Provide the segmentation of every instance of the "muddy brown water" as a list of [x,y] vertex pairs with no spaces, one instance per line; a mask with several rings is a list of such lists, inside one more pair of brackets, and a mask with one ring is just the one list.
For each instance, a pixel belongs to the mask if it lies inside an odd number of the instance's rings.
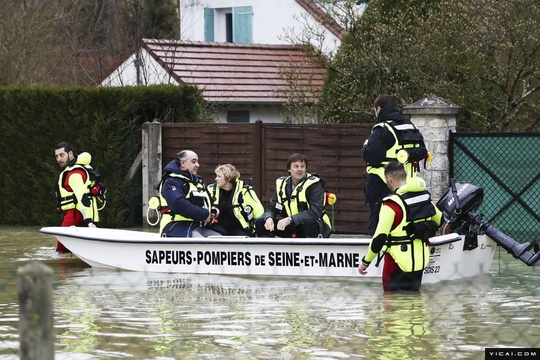
[[485,347],[533,347],[540,343],[540,269],[528,267],[498,248],[490,275],[424,286],[420,293],[384,294],[379,281],[361,282],[347,280],[295,279],[173,274],[150,274],[93,269],[73,256],[59,255],[54,251],[55,241],[53,237],[39,233],[39,227],[21,227],[1,226],[0,231],[0,359],[19,359],[18,307],[16,281],[16,270],[32,261],[39,261],[50,267],[54,274],[54,301],[55,359],[374,359],[484,359]]

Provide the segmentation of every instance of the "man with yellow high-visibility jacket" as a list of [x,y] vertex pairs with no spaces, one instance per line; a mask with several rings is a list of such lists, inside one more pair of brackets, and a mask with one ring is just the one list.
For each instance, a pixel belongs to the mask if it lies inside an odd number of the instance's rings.
[[370,206],[370,216],[368,226],[368,234],[372,236],[377,225],[377,221],[381,200],[390,193],[385,183],[384,168],[389,162],[398,158],[398,152],[405,149],[410,155],[406,164],[406,170],[409,176],[413,176],[419,168],[419,161],[427,158],[428,154],[423,137],[414,124],[402,114],[395,104],[396,100],[393,96],[387,94],[378,96],[374,103],[374,111],[378,121],[373,127],[369,138],[365,141],[361,151],[362,158],[366,161],[366,169],[367,177],[364,190],[365,202]]
[[419,291],[421,283],[423,272],[429,263],[429,252],[428,239],[435,235],[442,222],[442,213],[432,202],[424,180],[416,176],[408,178],[404,165],[396,161],[392,161],[385,167],[385,175],[388,186],[393,194],[383,199],[379,215],[379,221],[367,253],[362,260],[358,270],[361,275],[366,275],[368,267],[380,252],[384,252],[383,281],[383,287],[385,291],[395,291],[400,290]]
[[308,160],[306,156],[297,152],[288,158],[287,169],[291,175],[281,177],[276,180],[276,190],[265,213],[255,221],[256,235],[260,237],[272,237],[276,236],[286,238],[296,237],[305,238],[329,237],[331,233],[331,224],[330,219],[325,210],[326,196],[323,180],[316,174],[308,172]]
[[197,237],[218,236],[221,235],[205,226],[214,220],[217,214],[212,211],[210,196],[204,183],[197,173],[200,167],[198,156],[194,151],[186,149],[178,152],[174,160],[170,161],[165,167],[159,187],[160,198],[158,210],[163,214],[160,223],[160,232],[162,237]]
[[[90,167],[91,155],[86,152],[76,155],[74,149],[70,143],[66,142],[60,142],[55,147],[55,158],[58,164],[62,169],[55,190],[57,198],[57,211],[63,214],[61,226],[66,227],[73,226],[92,227],[96,227],[96,223],[100,220],[97,201],[91,192],[92,186],[92,182],[87,167]],[[57,242],[56,250],[61,253],[71,252],[63,246],[60,242]]]

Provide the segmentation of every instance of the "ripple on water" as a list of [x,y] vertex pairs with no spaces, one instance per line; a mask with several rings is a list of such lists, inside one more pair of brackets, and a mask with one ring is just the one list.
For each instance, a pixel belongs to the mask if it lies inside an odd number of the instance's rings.
[[510,257],[501,256],[501,264],[495,264],[493,275],[424,286],[420,294],[383,294],[380,282],[256,278],[179,274],[152,274],[103,270],[89,268],[76,258],[56,254],[53,241],[47,238],[50,247],[44,246],[43,237],[34,230],[5,234],[4,250],[0,264],[2,274],[8,274],[0,285],[2,300],[0,304],[0,360],[18,359],[18,310],[15,277],[17,267],[29,261],[38,260],[53,268],[54,277],[54,321],[56,334],[56,359],[82,360],[91,359],[297,359],[382,358],[386,355],[398,359],[420,358],[427,359],[482,359],[484,347],[509,344],[519,345],[535,344],[540,333],[534,319],[540,305],[540,276],[538,268],[529,268]]

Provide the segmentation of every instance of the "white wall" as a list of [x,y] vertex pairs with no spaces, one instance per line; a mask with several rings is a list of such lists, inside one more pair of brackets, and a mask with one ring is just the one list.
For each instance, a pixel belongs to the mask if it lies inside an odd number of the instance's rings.
[[145,50],[140,50],[140,60],[143,65],[140,68],[139,80],[137,80],[137,71],[135,65],[135,54],[132,55],[112,73],[102,81],[101,86],[136,86],[141,85],[178,84],[163,68],[160,64],[155,61]]
[[218,111],[214,115],[214,122],[223,123],[227,123],[227,111],[235,110],[248,111],[250,112],[250,124],[260,120],[266,123],[280,123],[284,122],[289,118],[291,118],[291,114],[285,110],[282,106],[276,105],[239,105],[235,106],[234,105]]
[[[316,21],[299,5],[293,0],[181,0],[180,20],[181,40],[204,41],[204,8],[227,8],[243,6],[253,6],[253,42],[261,44],[292,44],[286,37],[290,35],[294,37],[301,35],[307,24],[320,32],[324,38],[318,40],[313,36],[309,37],[315,47],[320,48],[326,53],[333,54],[339,45],[339,39]],[[215,41],[224,41],[224,37],[216,36]],[[217,33],[219,28],[217,23],[214,31]]]

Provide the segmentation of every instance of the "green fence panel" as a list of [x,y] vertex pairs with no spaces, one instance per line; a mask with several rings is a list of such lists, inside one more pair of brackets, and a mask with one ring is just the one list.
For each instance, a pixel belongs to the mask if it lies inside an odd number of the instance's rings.
[[469,134],[451,133],[450,140],[450,177],[457,182],[469,182],[484,189],[484,200],[478,211],[484,219],[503,232],[518,241],[523,242],[534,240],[540,240],[540,166],[537,152],[540,147],[540,133],[509,133]]

